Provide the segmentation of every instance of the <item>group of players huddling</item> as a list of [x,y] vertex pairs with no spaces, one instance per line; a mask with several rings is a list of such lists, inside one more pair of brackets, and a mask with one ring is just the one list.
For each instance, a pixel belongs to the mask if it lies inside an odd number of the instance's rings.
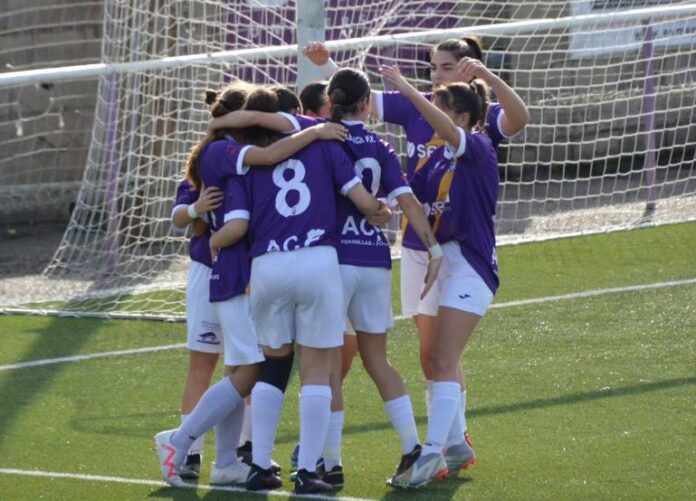
[[[459,472],[476,462],[465,420],[466,393],[460,359],[468,339],[492,301],[499,283],[495,246],[494,222],[499,180],[497,144],[520,131],[530,119],[525,104],[509,86],[485,67],[477,37],[444,41],[433,48],[431,60],[432,93],[419,93],[394,67],[382,66],[379,70],[396,91],[373,91],[365,74],[352,68],[337,69],[324,45],[315,41],[303,53],[331,79],[307,85],[299,99],[286,88],[254,86],[238,81],[205,96],[213,117],[207,135],[192,150],[171,216],[175,227],[192,229],[186,303],[190,360],[179,428],[158,433],[154,438],[162,476],[173,486],[198,477],[203,434],[215,426],[216,454],[210,476],[211,484],[243,484],[249,491],[281,488],[280,468],[271,456],[295,353],[299,359],[300,395],[299,443],[292,457],[295,493],[326,492],[344,486],[341,450],[343,420],[342,382],[357,352],[384,402],[385,411],[401,440],[402,458],[388,484],[398,488],[418,488]],[[408,221],[402,240],[401,286],[403,314],[414,318],[419,332],[421,365],[426,379],[427,437],[421,445],[410,398],[400,375],[388,362],[386,333],[394,324],[391,308],[391,262],[389,244],[379,227],[390,220],[393,205],[398,203]],[[406,175],[393,148],[364,125],[369,117],[403,126],[408,143]],[[225,377],[208,388],[220,351],[224,351]],[[488,90],[493,89],[499,103],[489,103]]]

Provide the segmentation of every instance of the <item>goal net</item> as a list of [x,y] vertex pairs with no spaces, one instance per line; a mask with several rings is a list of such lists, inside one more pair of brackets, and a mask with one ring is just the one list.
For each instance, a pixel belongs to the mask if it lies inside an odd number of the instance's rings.
[[[205,130],[209,117],[201,95],[235,77],[255,83],[295,85],[298,78],[296,42],[302,19],[298,19],[295,0],[191,1],[157,0],[134,2],[109,0],[68,3],[100,11],[101,64],[34,73],[0,72],[0,93],[9,97],[0,117],[0,144],[12,146],[0,161],[0,178],[12,204],[31,203],[17,192],[31,191],[36,204],[48,202],[50,190],[61,181],[57,148],[40,143],[47,134],[65,134],[66,149],[73,150],[72,162],[82,153],[86,160],[69,225],[52,261],[41,275],[0,280],[1,307],[6,311],[30,309],[69,312],[82,315],[181,318],[187,264],[187,237],[171,230],[170,217],[174,195],[188,152]],[[326,0],[324,16],[326,41],[337,64],[364,68],[376,89],[385,88],[376,70],[380,63],[395,64],[423,90],[429,89],[428,58],[432,43],[466,34],[480,34],[486,48],[486,64],[512,85],[527,103],[533,119],[524,131],[501,148],[501,186],[497,217],[499,243],[523,242],[696,219],[696,117],[696,3],[676,1],[525,1]],[[96,98],[90,131],[68,125],[65,110],[51,93],[58,89],[92,89]],[[403,155],[407,147],[401,129],[373,123]],[[19,7],[0,17],[6,28],[21,23],[30,7]],[[53,58],[43,66],[93,62],[88,53],[83,60]],[[17,174],[27,165],[40,176],[36,183]],[[20,40],[25,50],[39,46],[38,40]],[[54,19],[67,29],[74,19]],[[42,105],[37,92],[48,92]]]

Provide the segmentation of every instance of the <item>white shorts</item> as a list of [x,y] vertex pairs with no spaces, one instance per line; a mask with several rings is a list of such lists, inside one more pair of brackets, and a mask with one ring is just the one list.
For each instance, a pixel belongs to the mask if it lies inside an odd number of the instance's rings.
[[264,357],[259,342],[257,334],[251,315],[249,297],[243,294],[224,301],[213,303],[218,313],[224,340],[224,362],[226,366],[234,366],[249,365],[264,361]]
[[432,316],[437,316],[437,312],[439,297],[438,284],[439,276],[424,299],[419,299],[423,289],[425,277],[429,260],[429,256],[427,251],[419,251],[407,248],[402,248],[401,259],[401,296],[402,316],[410,317],[420,314]]
[[483,316],[493,300],[494,295],[480,276],[471,266],[462,254],[458,242],[448,242],[442,246],[444,256],[438,279],[440,291],[439,305],[449,307]]
[[222,353],[222,333],[216,309],[209,301],[209,288],[211,273],[211,269],[204,265],[195,261],[190,261],[187,280],[186,299],[187,339],[186,347],[190,350],[207,353]]
[[251,274],[251,308],[261,344],[276,348],[294,341],[303,346],[315,348],[330,348],[342,346],[345,317],[341,277],[335,248],[328,246],[316,246],[285,252],[270,252],[253,259]]
[[384,268],[355,266],[351,265],[340,265],[340,269],[342,280],[345,310],[354,330],[367,333],[383,334],[394,325],[391,303],[391,270]]

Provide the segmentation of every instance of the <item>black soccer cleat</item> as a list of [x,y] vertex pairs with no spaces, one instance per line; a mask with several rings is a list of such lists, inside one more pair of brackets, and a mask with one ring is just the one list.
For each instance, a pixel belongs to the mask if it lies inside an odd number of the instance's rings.
[[[239,446],[236,451],[237,455],[243,463],[252,466],[253,459],[252,458],[252,450],[253,446],[251,441],[246,441],[243,445]],[[272,460],[271,463],[271,469],[275,474],[279,475],[281,471],[281,466],[276,462]]]
[[252,463],[246,482],[245,486],[247,490],[252,491],[274,490],[280,488],[282,485],[282,480],[279,475],[273,472],[271,468],[267,469],[263,469]]
[[342,466],[338,465],[333,467],[330,471],[321,473],[321,480],[331,485],[335,489],[341,489],[344,485],[344,474]]
[[322,480],[316,472],[308,472],[305,468],[297,471],[297,475],[295,478],[295,487],[294,492],[297,494],[311,494],[315,493],[328,492],[333,489],[332,485]]
[[186,458],[183,464],[179,465],[179,475],[182,479],[191,481],[195,481],[199,480],[200,475],[201,461],[201,454],[189,454]]

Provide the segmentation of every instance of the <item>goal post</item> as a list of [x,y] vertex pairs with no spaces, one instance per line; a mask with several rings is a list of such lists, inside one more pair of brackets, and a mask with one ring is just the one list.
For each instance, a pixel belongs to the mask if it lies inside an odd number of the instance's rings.
[[[51,262],[41,276],[0,279],[3,294],[0,311],[67,311],[72,315],[183,318],[182,294],[188,263],[186,237],[171,231],[169,217],[175,191],[189,150],[205,130],[209,117],[200,95],[235,77],[261,84],[295,85],[312,79],[298,53],[305,41],[324,38],[338,64],[365,69],[376,89],[384,88],[376,67],[383,62],[396,64],[420,89],[429,89],[427,56],[433,43],[465,34],[482,35],[486,46],[486,64],[511,84],[527,103],[533,118],[525,130],[501,148],[501,182],[496,224],[500,244],[526,242],[696,219],[696,3],[673,1],[657,6],[646,0],[621,3],[622,9],[610,2],[527,0],[478,2],[407,0],[328,0],[324,3],[324,30],[317,28],[318,12],[298,10],[319,2],[272,0],[166,2],[162,3],[107,0],[99,3],[103,11],[101,61],[79,66],[36,67],[0,73],[0,90],[10,104],[0,110],[0,141],[11,154],[0,160],[0,178],[10,179],[28,153],[17,148],[19,127],[29,134],[27,117],[32,113],[33,122],[61,123],[53,101],[39,111],[37,93],[41,86],[92,88],[95,98],[92,131],[76,131],[76,137],[89,138],[84,171],[67,230]],[[400,128],[374,124],[404,156],[409,148]],[[26,185],[6,183],[16,199]]]

